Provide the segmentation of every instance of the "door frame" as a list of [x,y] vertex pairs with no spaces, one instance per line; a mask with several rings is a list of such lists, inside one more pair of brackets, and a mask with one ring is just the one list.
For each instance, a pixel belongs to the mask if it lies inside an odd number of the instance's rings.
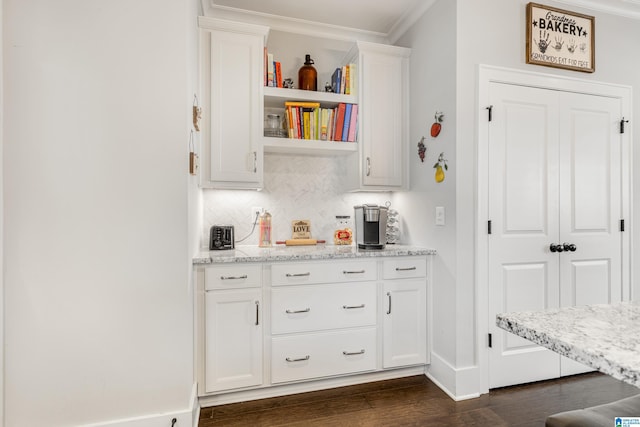
[[[632,86],[622,85],[534,72],[491,66],[480,64],[477,68],[477,96],[476,137],[477,141],[476,162],[476,213],[475,258],[476,296],[475,303],[477,336],[476,345],[477,361],[480,375],[479,382],[479,393],[487,393],[489,389],[489,351],[487,343],[488,331],[488,293],[489,289],[488,278],[488,250],[489,240],[487,232],[487,226],[489,206],[488,199],[488,178],[489,124],[488,120],[489,88],[491,83],[501,83],[568,92],[573,92],[620,99],[624,118],[632,118]],[[623,216],[629,224],[632,217],[632,184],[633,180],[632,173],[633,154],[632,149],[632,128],[630,125],[622,136],[621,158],[627,160],[622,162],[621,174],[622,190],[622,208]],[[630,255],[623,258],[622,278],[623,282],[623,300],[630,300],[633,265],[632,228],[628,226],[622,238],[622,252]]]

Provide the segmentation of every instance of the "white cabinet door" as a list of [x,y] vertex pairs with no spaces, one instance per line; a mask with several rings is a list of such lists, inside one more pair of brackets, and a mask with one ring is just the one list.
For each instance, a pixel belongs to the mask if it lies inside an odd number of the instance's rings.
[[232,26],[226,22],[224,29],[211,29],[206,32],[203,41],[203,86],[204,105],[206,118],[203,123],[203,134],[201,183],[202,187],[221,188],[244,188],[259,189],[263,186],[262,112],[264,37],[267,32],[260,27],[240,24]]
[[426,303],[426,278],[384,282],[383,301],[382,306],[384,310],[383,319],[383,367],[388,368],[418,364],[425,364],[427,360]]
[[408,111],[408,49],[364,43],[359,43],[360,61],[360,107],[361,132],[358,138],[361,147],[361,189],[397,189],[406,188],[408,179],[407,165]]
[[258,385],[262,384],[262,357],[263,353],[262,342],[262,325],[261,288],[249,289],[210,291],[205,292],[205,392],[210,392]]

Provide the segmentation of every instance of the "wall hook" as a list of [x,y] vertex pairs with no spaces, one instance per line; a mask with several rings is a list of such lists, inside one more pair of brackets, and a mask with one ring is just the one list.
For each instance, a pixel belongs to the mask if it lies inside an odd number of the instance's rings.
[[201,117],[202,113],[202,109],[199,105],[198,99],[196,94],[194,94],[194,101],[192,110],[193,116],[193,124],[194,128],[196,131],[200,131],[199,124]]

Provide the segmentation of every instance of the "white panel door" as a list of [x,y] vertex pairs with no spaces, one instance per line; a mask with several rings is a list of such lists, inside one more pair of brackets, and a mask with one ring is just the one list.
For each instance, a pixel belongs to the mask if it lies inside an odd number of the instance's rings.
[[[561,264],[560,275],[561,290],[560,306],[570,306],[617,302],[622,301],[622,279],[621,275],[622,249],[622,239],[619,226],[621,215],[621,140],[619,131],[620,101],[610,98],[563,92],[560,97],[560,138],[562,142],[560,157],[564,160],[560,172],[560,238],[558,243],[568,243],[571,250],[560,253]],[[562,358],[561,375],[570,375],[593,370],[566,358]]]
[[619,99],[504,84],[492,83],[490,87],[490,102],[494,106],[489,141],[489,217],[492,222],[492,234],[489,238],[489,332],[494,340],[489,351],[489,388],[497,387],[585,372],[587,368],[516,337],[495,327],[495,313],[510,311],[535,310],[557,307],[621,301],[623,297],[622,262],[622,238],[619,228],[622,211],[621,139],[618,126],[621,115],[621,105]]
[[489,205],[492,233],[489,240],[489,329],[492,339],[489,361],[490,388],[559,376],[559,355],[495,327],[495,315],[500,312],[534,310],[559,307],[559,258],[548,251],[549,242],[556,241],[559,232],[557,219],[558,207],[558,117],[557,102],[549,99],[547,92],[525,87],[492,83],[490,89],[493,118],[491,125],[489,167]]

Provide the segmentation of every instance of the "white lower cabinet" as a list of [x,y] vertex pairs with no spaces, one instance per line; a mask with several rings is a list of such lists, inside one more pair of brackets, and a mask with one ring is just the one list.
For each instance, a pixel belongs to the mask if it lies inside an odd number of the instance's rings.
[[427,347],[427,256],[407,256],[360,260],[307,261],[242,264],[231,263],[198,269],[198,280],[201,300],[198,304],[202,326],[199,377],[206,385],[199,392],[200,396],[215,395],[229,391],[261,389],[292,383],[370,372],[381,372],[387,369],[424,365],[429,362]]
[[427,338],[426,327],[426,281],[417,279],[409,279],[401,281],[384,282],[384,302],[385,311],[383,319],[383,368],[389,368],[410,365],[427,363],[426,342]]
[[230,274],[229,269],[207,269],[204,279],[208,285],[219,279],[229,282],[226,289],[208,290],[204,292],[204,333],[204,375],[205,389],[207,393],[239,388],[261,385],[263,381],[263,339],[262,316],[262,290],[260,281],[257,288],[241,288],[252,282],[253,276],[249,272],[255,273],[255,268],[249,271],[245,268],[236,268],[236,272]]
[[383,304],[384,308],[383,327],[383,368],[389,368],[417,364],[423,364],[428,363],[427,347],[427,302],[426,259],[421,257],[413,258],[389,259],[383,260]]

